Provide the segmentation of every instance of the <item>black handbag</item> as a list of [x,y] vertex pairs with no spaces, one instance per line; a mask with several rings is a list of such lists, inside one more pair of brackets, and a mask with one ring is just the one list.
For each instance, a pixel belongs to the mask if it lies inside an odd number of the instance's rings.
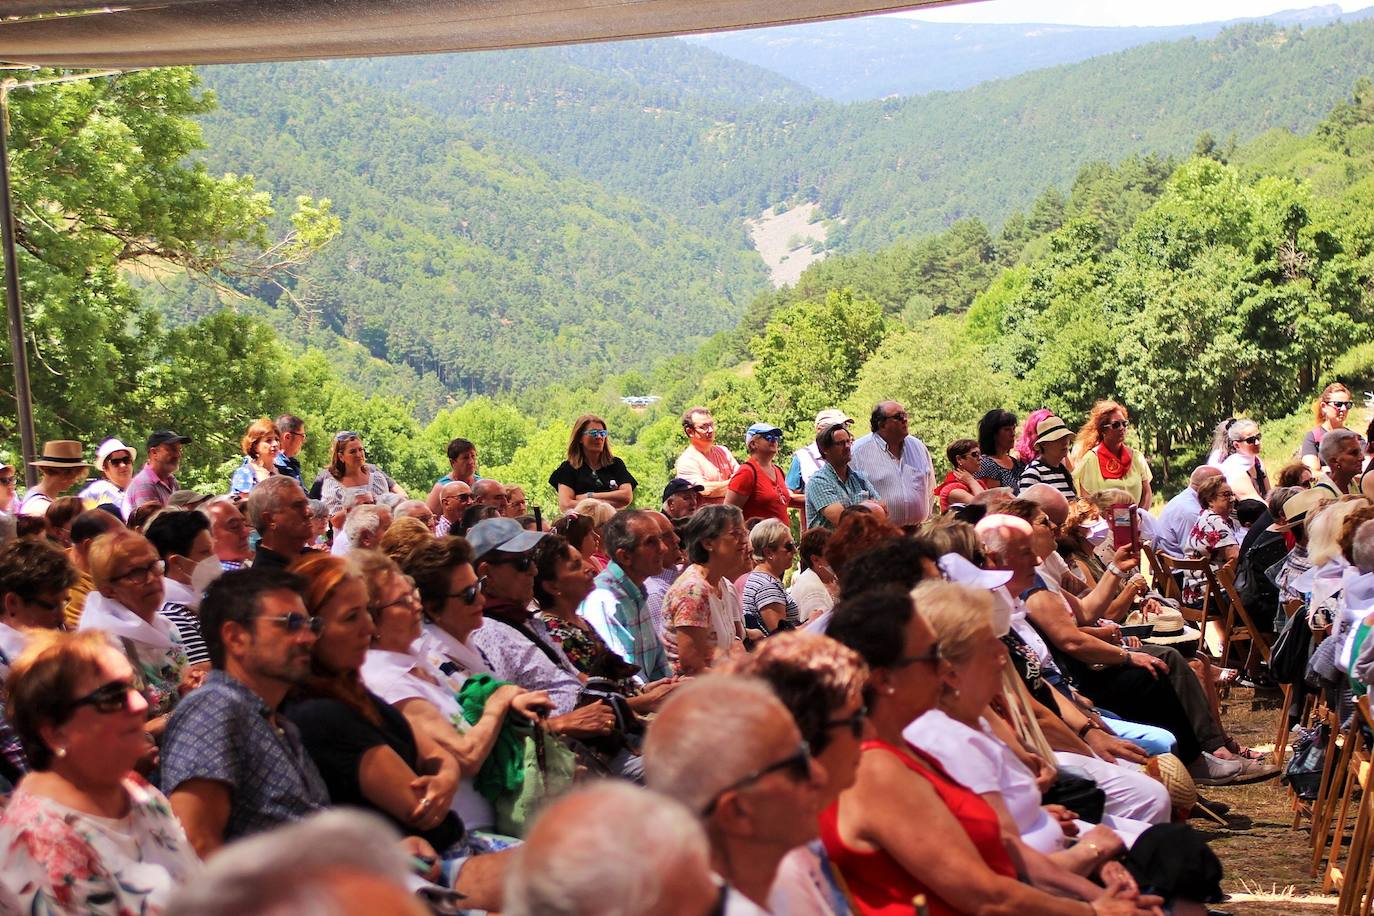
[[1105,792],[1091,779],[1059,771],[1055,781],[1042,795],[1042,804],[1052,804],[1061,805],[1071,811],[1081,820],[1093,823],[1101,823],[1105,807]]
[[1312,634],[1305,609],[1299,608],[1287,621],[1272,648],[1269,666],[1271,674],[1280,684],[1293,684],[1301,682],[1306,675],[1311,646]]

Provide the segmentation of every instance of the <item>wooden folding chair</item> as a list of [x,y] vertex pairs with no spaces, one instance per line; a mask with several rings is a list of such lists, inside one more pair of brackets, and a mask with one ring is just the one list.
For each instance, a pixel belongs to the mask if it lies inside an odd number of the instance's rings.
[[1211,573],[1211,565],[1206,559],[1184,559],[1156,552],[1155,556],[1164,574],[1165,584],[1169,587],[1169,591],[1160,590],[1167,596],[1181,601],[1181,591],[1174,576],[1175,572],[1203,572],[1207,580],[1201,609],[1181,605],[1182,614],[1187,620],[1195,622],[1204,635],[1203,645],[1205,649],[1206,624],[1215,594],[1219,594],[1214,577]]
[[[1341,756],[1344,763],[1333,776],[1336,798],[1334,808],[1335,822],[1329,833],[1329,854],[1322,885],[1323,893],[1343,890],[1350,869],[1341,867],[1343,853],[1347,862],[1354,863],[1354,834],[1348,849],[1344,842],[1345,829],[1350,819],[1351,805],[1357,803],[1357,794],[1368,771],[1370,758],[1358,715],[1354,715],[1343,733],[1344,745]],[[1356,821],[1360,818],[1356,811]]]
[[[1365,896],[1371,874],[1371,844],[1374,840],[1374,801],[1371,797],[1374,781],[1371,777],[1371,760],[1367,751],[1362,758],[1358,754],[1352,759],[1353,781],[1361,790],[1347,858],[1347,866],[1343,873],[1337,870],[1340,894],[1337,906],[1337,916],[1354,916],[1366,910]],[[1352,730],[1360,732],[1374,727],[1374,717],[1371,713],[1369,696],[1359,697],[1352,720]],[[1333,851],[1333,869],[1337,857]]]
[[1320,873],[1322,861],[1327,855],[1332,825],[1336,811],[1343,798],[1344,779],[1356,744],[1341,729],[1337,712],[1326,707],[1323,714],[1328,730],[1328,745],[1317,795],[1312,806],[1310,839],[1313,852],[1310,873],[1314,878]]
[[1229,606],[1222,621],[1223,637],[1221,660],[1225,664],[1234,641],[1248,643],[1247,666],[1256,651],[1267,665],[1271,657],[1271,648],[1268,636],[1256,627],[1241,599],[1235,585],[1235,573],[1233,567],[1225,566],[1211,573],[1227,597]]
[[1177,597],[1174,593],[1176,589],[1176,582],[1164,569],[1160,562],[1158,553],[1150,542],[1142,542],[1140,546],[1141,553],[1146,559],[1151,575],[1151,583],[1156,591],[1167,597]]
[[[1282,702],[1279,710],[1273,758],[1275,765],[1282,768],[1290,731],[1289,710],[1293,702],[1296,685],[1284,683]],[[1305,727],[1313,720],[1318,698],[1310,692],[1304,696],[1303,707],[1299,712],[1298,721]],[[1290,599],[1283,604],[1285,616],[1290,619],[1302,609],[1304,602],[1300,599]],[[1320,643],[1320,638],[1314,632],[1311,643],[1311,649]],[[1295,816],[1294,827],[1296,828],[1298,820]]]

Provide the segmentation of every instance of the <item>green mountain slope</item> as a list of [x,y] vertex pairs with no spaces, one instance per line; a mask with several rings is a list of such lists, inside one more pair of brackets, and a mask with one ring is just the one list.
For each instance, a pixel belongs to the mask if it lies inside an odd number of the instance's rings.
[[[664,354],[685,349],[735,321],[744,301],[764,283],[764,272],[742,235],[709,237],[690,231],[671,215],[568,174],[559,174],[507,145],[467,133],[441,116],[351,80],[336,66],[313,64],[205,70],[203,76],[219,97],[221,109],[204,120],[211,169],[251,173],[276,199],[305,194],[332,199],[344,233],[305,273],[315,312],[301,316],[364,343],[374,355],[434,374],[452,389],[473,391],[520,387],[601,369],[641,366]],[[268,289],[247,291],[270,300]]]

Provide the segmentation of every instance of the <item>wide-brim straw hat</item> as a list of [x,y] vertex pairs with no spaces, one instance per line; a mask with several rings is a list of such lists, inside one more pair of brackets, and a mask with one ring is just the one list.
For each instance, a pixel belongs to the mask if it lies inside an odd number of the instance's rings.
[[1164,609],[1152,620],[1152,630],[1149,636],[1144,637],[1142,641],[1155,645],[1176,646],[1186,643],[1192,643],[1195,647],[1201,635],[1199,629],[1188,626],[1181,612],[1173,609]]
[[83,459],[83,447],[79,441],[71,440],[53,440],[44,443],[42,454],[29,464],[35,467],[53,469],[67,469],[84,468],[88,469],[93,467]]
[[1282,507],[1283,521],[1277,521],[1268,528],[1273,532],[1282,532],[1304,523],[1309,515],[1324,501],[1335,501],[1330,492],[1321,488],[1313,487],[1299,492],[1284,502]]
[[1194,809],[1199,810],[1219,824],[1227,824],[1224,820],[1199,800],[1196,784],[1183,763],[1176,755],[1166,753],[1150,757],[1146,762],[1145,771],[1148,775],[1157,780],[1166,788],[1173,811],[1185,818],[1191,814]]

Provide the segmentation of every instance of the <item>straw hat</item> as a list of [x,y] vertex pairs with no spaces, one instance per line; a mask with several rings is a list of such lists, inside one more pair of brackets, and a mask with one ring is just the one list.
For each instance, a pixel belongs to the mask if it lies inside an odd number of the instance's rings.
[[1294,495],[1284,502],[1282,509],[1284,520],[1273,524],[1268,529],[1273,532],[1282,532],[1304,523],[1308,514],[1315,511],[1322,502],[1334,500],[1329,491],[1313,486]]
[[70,440],[53,440],[44,443],[43,451],[40,457],[29,463],[34,467],[54,469],[92,468],[83,458],[83,449],[80,441]]
[[1146,773],[1163,784],[1168,793],[1172,808],[1179,817],[1186,819],[1194,809],[1200,810],[1215,821],[1224,825],[1226,822],[1218,815],[1199,802],[1196,784],[1181,760],[1172,754],[1161,754],[1149,758],[1145,765]]
[[1201,635],[1199,629],[1188,626],[1181,612],[1167,606],[1153,619],[1151,634],[1142,640],[1151,644],[1177,647],[1186,657],[1189,653],[1182,644],[1191,643],[1195,647]]

